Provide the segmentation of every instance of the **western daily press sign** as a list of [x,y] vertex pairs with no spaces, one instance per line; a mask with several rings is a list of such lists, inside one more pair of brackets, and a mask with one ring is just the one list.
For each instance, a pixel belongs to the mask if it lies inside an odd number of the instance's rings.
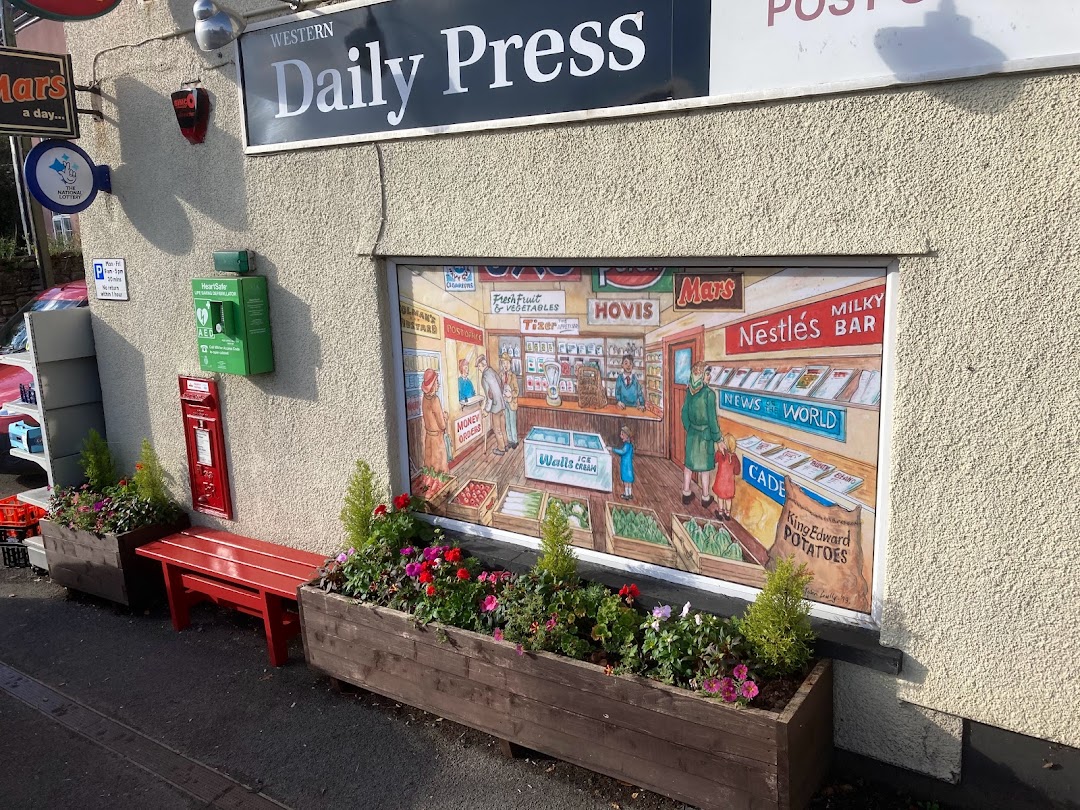
[[547,0],[541,3],[472,0],[360,0],[252,25],[238,42],[246,152],[255,153],[343,143],[659,112],[1080,64],[1080,3],[1075,0],[594,0]]

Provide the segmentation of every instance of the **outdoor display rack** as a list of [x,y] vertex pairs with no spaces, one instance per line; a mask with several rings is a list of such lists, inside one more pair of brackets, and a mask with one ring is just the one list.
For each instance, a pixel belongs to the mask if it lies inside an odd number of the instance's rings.
[[0,363],[27,369],[34,379],[38,402],[34,404],[17,401],[2,404],[7,411],[25,414],[42,427],[43,451],[31,453],[15,448],[10,449],[11,456],[34,461],[46,471],[48,486],[20,493],[18,497],[23,502],[48,509],[51,488],[77,485],[85,480],[79,463],[81,447],[90,429],[105,434],[102,398],[90,312],[85,308],[25,313],[28,339],[26,351],[0,356]]

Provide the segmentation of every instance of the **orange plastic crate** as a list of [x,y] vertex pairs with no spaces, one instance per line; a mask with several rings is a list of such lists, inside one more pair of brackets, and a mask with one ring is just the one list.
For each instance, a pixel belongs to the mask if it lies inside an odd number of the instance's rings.
[[7,527],[26,527],[37,524],[40,518],[46,515],[47,511],[33,505],[20,502],[16,496],[0,499],[0,526]]

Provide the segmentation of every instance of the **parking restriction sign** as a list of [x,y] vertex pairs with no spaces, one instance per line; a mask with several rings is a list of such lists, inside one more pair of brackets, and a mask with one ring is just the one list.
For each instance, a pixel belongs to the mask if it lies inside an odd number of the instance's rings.
[[94,259],[92,263],[94,274],[96,296],[98,300],[106,300],[125,301],[129,300],[126,278],[125,259]]

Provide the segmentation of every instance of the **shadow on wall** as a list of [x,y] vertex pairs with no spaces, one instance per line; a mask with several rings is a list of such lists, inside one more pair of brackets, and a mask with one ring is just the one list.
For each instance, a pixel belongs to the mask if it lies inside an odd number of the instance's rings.
[[[143,352],[132,344],[98,315],[92,315],[92,326],[102,385],[102,397],[106,406],[107,428],[111,425],[113,432],[108,433],[106,437],[116,459],[118,468],[126,472],[133,471],[143,437],[158,449],[162,446],[154,441],[147,391],[146,368]],[[112,359],[113,373],[102,367],[102,357]],[[122,372],[116,374],[116,367],[122,367]],[[119,430],[122,436],[116,434]]]
[[[927,12],[923,26],[882,28],[875,34],[875,46],[882,59],[897,78],[904,82],[931,81],[962,67],[966,72],[981,74],[1000,70],[1006,61],[1006,54],[992,44],[974,35],[972,19],[958,13],[955,0],[941,0],[937,10]],[[978,114],[995,114],[1005,109],[1020,90],[1012,85],[1007,92],[990,95],[981,91],[975,94],[958,93],[954,87],[927,87],[927,92],[959,109]]]
[[[131,223],[145,239],[161,250],[173,255],[187,255],[193,248],[194,226],[182,201],[227,230],[244,231],[248,229],[247,199],[242,147],[237,139],[217,126],[213,112],[205,144],[189,145],[179,133],[170,97],[130,77],[117,78],[115,104],[124,120],[120,129],[120,165],[111,168],[117,197]],[[211,173],[219,179],[217,183],[185,182],[188,176],[205,176]],[[212,110],[216,108],[216,99],[211,97]]]
[[249,378],[264,394],[313,402],[318,400],[317,374],[323,363],[321,341],[314,329],[310,304],[287,290],[278,282],[278,269],[276,264],[259,254],[257,271],[268,279],[269,305],[275,370],[272,374],[256,375]]

